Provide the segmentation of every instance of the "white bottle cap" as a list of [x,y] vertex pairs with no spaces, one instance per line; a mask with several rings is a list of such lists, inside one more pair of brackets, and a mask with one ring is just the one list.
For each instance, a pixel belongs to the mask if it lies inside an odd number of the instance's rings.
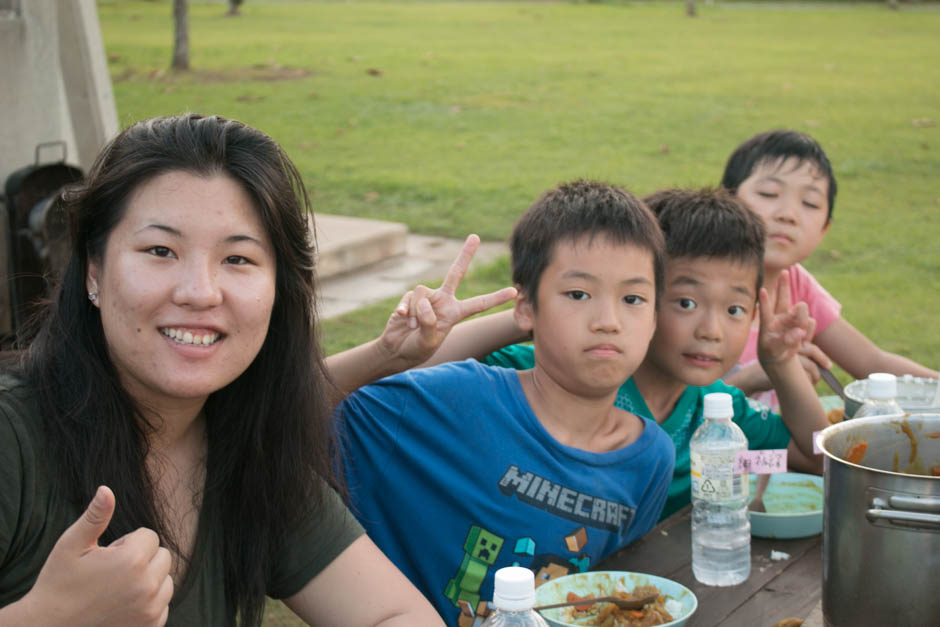
[[897,380],[895,375],[887,373],[871,373],[867,379],[867,397],[873,399],[892,399],[896,397],[897,393]]
[[704,418],[731,418],[734,414],[732,396],[726,393],[709,393],[704,396]]
[[494,578],[494,590],[493,603],[495,607],[502,610],[515,611],[530,609],[535,606],[535,597],[534,574],[529,568],[512,566],[502,568],[497,571]]

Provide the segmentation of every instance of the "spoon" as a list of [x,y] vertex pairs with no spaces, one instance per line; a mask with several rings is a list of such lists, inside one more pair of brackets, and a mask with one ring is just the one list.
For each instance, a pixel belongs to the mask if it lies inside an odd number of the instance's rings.
[[624,610],[637,610],[642,608],[649,603],[655,602],[659,595],[657,594],[651,594],[644,597],[640,597],[635,599],[625,599],[614,596],[607,596],[592,598],[586,598],[573,601],[559,603],[539,606],[532,608],[539,611],[569,606],[573,606],[590,605],[603,602],[611,603]]
[[829,369],[819,367],[819,372],[821,377],[838,396],[846,403],[847,399],[842,385]]
[[748,506],[749,510],[757,512],[766,512],[766,508],[762,500],[762,497],[769,483],[770,478],[770,474],[763,474],[758,475],[757,484],[755,492],[755,496]]

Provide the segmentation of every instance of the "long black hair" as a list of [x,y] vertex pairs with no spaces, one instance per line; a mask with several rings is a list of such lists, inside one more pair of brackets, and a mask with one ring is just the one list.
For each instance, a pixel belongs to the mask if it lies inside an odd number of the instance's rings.
[[208,438],[207,473],[202,503],[219,503],[224,549],[225,591],[229,612],[247,626],[260,624],[264,606],[265,583],[291,529],[318,514],[326,486],[340,487],[331,458],[332,429],[327,395],[333,393],[318,344],[313,235],[309,225],[309,200],[298,173],[276,141],[255,129],[233,120],[189,114],[142,121],[126,129],[102,151],[85,180],[62,194],[59,201],[71,216],[73,250],[60,284],[23,361],[24,374],[36,390],[52,454],[65,495],[83,510],[100,484],[111,486],[117,498],[116,512],[102,540],[104,544],[142,526],[156,530],[164,543],[180,552],[157,503],[153,479],[147,473],[148,438],[156,426],[122,387],[108,353],[98,309],[89,302],[85,281],[89,260],[101,260],[110,233],[123,217],[131,193],[143,183],[172,170],[203,176],[226,175],[240,184],[251,197],[276,253],[276,292],[267,335],[256,358],[235,381],[210,395],[204,407]]

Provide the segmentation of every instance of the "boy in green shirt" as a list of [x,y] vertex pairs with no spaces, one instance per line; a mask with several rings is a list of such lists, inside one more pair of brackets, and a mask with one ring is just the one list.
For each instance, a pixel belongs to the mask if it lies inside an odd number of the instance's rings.
[[[646,356],[635,375],[621,386],[615,402],[619,408],[655,419],[671,437],[676,448],[676,465],[662,517],[668,516],[690,502],[689,440],[702,420],[703,395],[712,392],[728,392],[734,397],[736,422],[747,435],[750,449],[787,448],[789,467],[803,472],[821,473],[821,458],[813,454],[812,433],[828,426],[825,412],[799,361],[798,352],[803,338],[812,337],[813,325],[805,304],[790,307],[788,278],[784,274],[773,296],[761,289],[765,233],[762,221],[726,191],[666,190],[644,199],[658,218],[666,236],[667,252],[665,290],[657,316],[657,328]],[[532,346],[509,346],[487,355],[492,349],[526,339],[505,312],[457,325],[432,360],[437,363],[471,355],[481,357],[485,363],[520,369],[530,368],[535,357]],[[779,415],[749,399],[739,390],[718,380],[738,361],[757,311],[759,292],[761,331],[759,345],[760,361],[778,392],[782,411]]]

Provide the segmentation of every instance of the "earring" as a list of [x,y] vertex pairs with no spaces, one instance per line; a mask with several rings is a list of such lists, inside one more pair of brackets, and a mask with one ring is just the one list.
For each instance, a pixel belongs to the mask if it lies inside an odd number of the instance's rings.
[[94,304],[97,302],[98,297],[98,293],[96,292],[89,292],[88,295],[89,300]]

